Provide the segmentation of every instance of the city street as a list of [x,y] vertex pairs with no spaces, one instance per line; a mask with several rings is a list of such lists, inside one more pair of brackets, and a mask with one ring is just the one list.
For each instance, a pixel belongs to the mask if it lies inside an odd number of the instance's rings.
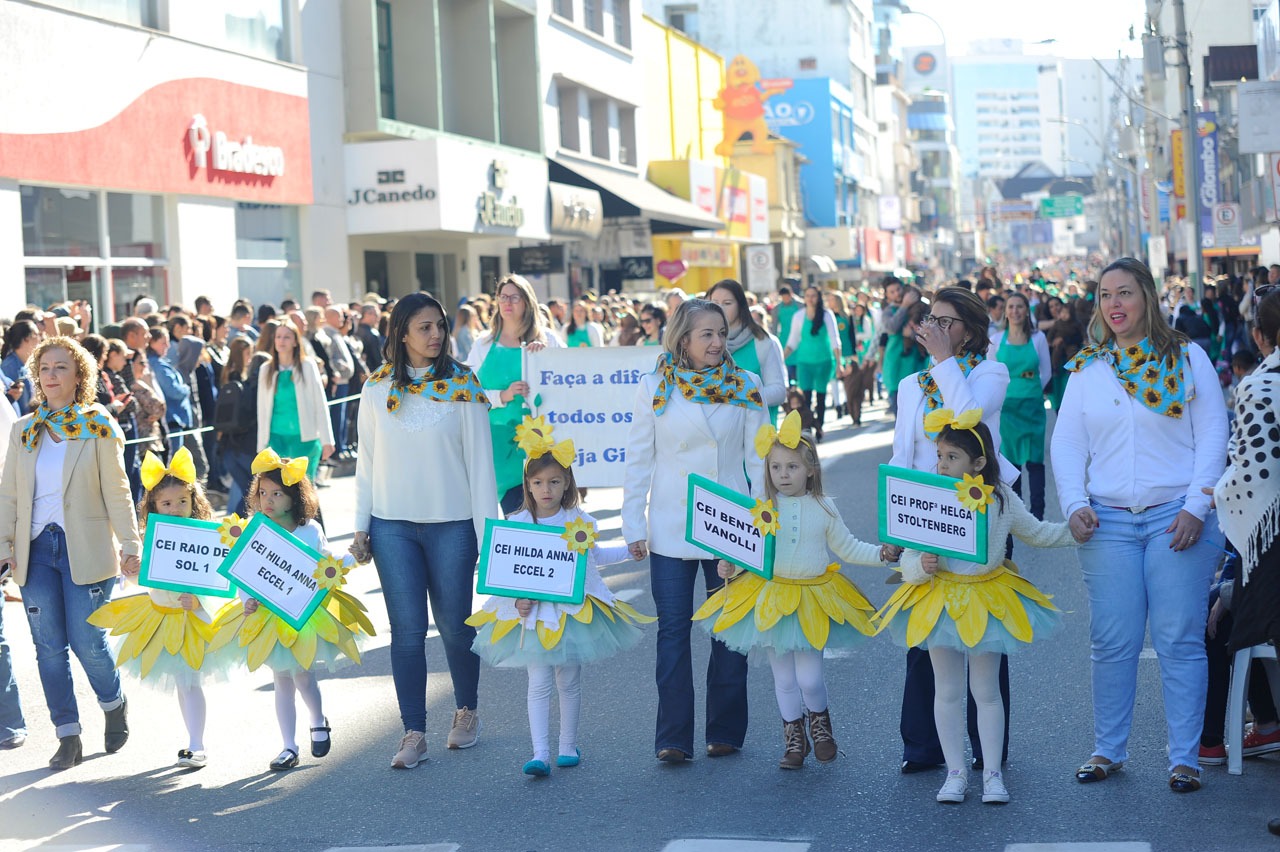
[[[843,754],[835,764],[782,773],[780,726],[767,666],[751,668],[752,729],[740,755],[670,767],[652,759],[654,629],[638,649],[585,671],[580,766],[537,781],[519,773],[529,753],[524,671],[484,669],[481,681],[483,733],[476,749],[448,752],[443,745],[453,705],[439,639],[429,639],[429,759],[412,772],[388,768],[400,734],[389,668],[385,614],[373,566],[354,573],[351,587],[368,603],[379,632],[363,663],[321,679],[335,744],[330,755],[279,775],[265,765],[280,750],[268,674],[209,688],[208,767],[194,772],[173,768],[175,752],[186,744],[175,699],[128,682],[132,739],[118,755],[101,753],[102,720],[77,666],[87,761],[73,770],[53,775],[44,765],[57,746],[41,698],[26,622],[19,603],[7,604],[6,619],[31,734],[25,748],[0,754],[0,845],[7,849],[169,849],[304,850],[420,844],[463,850],[957,849],[980,850],[1077,848],[1016,844],[1139,843],[1079,849],[1270,849],[1265,820],[1276,815],[1275,791],[1280,760],[1249,759],[1243,777],[1229,777],[1224,767],[1207,767],[1203,792],[1177,797],[1167,789],[1156,659],[1143,659],[1131,761],[1125,771],[1101,785],[1082,787],[1071,776],[1091,747],[1086,602],[1073,555],[1068,550],[1035,552],[1019,546],[1014,560],[1068,611],[1065,631],[1012,661],[1012,751],[1007,773],[1013,802],[1005,807],[984,806],[973,792],[961,807],[934,803],[942,772],[900,775],[898,718],[904,654],[883,637],[858,650],[827,656],[832,717]],[[888,460],[893,421],[875,415],[863,429],[832,428],[823,446],[828,488],[855,534],[875,539],[875,465]],[[342,478],[321,493],[333,536],[341,548],[349,541],[354,479]],[[606,580],[643,611],[653,612],[644,563],[606,569]],[[592,490],[587,502],[607,537],[618,530],[619,490]],[[853,568],[850,573],[875,603],[890,594],[883,570]],[[707,639],[695,630],[695,661],[706,661]]]

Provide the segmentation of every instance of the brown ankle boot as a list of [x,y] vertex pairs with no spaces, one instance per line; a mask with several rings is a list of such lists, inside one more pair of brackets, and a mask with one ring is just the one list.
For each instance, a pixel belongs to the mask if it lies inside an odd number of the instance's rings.
[[804,730],[803,718],[792,721],[784,721],[784,732],[785,752],[779,763],[781,769],[798,769],[802,768],[805,757],[809,752],[809,743]]
[[809,712],[809,734],[813,743],[813,751],[816,759],[821,763],[828,763],[835,760],[838,754],[837,745],[833,736],[829,710],[818,712]]

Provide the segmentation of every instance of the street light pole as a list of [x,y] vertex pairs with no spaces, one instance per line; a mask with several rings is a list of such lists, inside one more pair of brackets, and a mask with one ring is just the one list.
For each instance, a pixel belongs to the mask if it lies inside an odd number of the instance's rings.
[[1175,22],[1176,29],[1175,38],[1182,55],[1184,72],[1182,76],[1183,104],[1181,127],[1183,135],[1184,161],[1184,171],[1186,182],[1186,212],[1191,224],[1187,254],[1188,260],[1188,281],[1197,300],[1202,297],[1201,272],[1203,257],[1203,237],[1199,206],[1200,179],[1197,156],[1197,128],[1190,45],[1186,25],[1184,0],[1174,0]]

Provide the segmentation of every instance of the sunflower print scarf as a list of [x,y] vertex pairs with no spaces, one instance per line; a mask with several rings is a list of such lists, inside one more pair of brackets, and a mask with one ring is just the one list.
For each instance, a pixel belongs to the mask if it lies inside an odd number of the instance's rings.
[[[394,413],[400,408],[405,393],[419,395],[432,401],[463,403],[481,403],[487,406],[489,402],[474,373],[464,366],[455,365],[453,375],[444,379],[434,379],[431,371],[403,386],[391,383],[386,403],[387,412]],[[392,365],[388,362],[368,377],[368,383],[375,384],[392,377]]]
[[1187,402],[1195,396],[1194,386],[1189,384],[1190,374],[1184,367],[1188,362],[1187,344],[1182,344],[1177,359],[1161,360],[1147,337],[1137,344],[1122,349],[1116,348],[1114,344],[1084,347],[1066,367],[1068,371],[1077,372],[1095,359],[1108,364],[1115,370],[1118,379],[1128,394],[1154,413],[1178,419],[1183,416]]
[[63,440],[87,440],[96,438],[123,437],[114,420],[98,410],[74,403],[56,411],[49,409],[46,403],[41,403],[33,414],[32,418],[21,434],[21,440],[27,451],[33,451],[37,448],[42,431],[40,427],[44,426]]
[[[925,396],[925,434],[931,440],[936,440],[940,430],[930,431],[928,424],[928,415],[934,411],[943,407],[944,403],[940,389],[932,375],[931,368],[920,372],[918,376],[918,383]],[[955,356],[963,374],[966,378],[978,364],[985,360],[985,356],[973,353],[967,353],[962,356]]]
[[663,414],[672,395],[677,389],[686,400],[701,404],[729,404],[757,410],[764,409],[761,395],[754,383],[745,372],[737,368],[729,368],[727,360],[716,367],[704,370],[677,368],[673,355],[666,353],[659,358],[656,372],[661,378],[652,400],[655,417]]

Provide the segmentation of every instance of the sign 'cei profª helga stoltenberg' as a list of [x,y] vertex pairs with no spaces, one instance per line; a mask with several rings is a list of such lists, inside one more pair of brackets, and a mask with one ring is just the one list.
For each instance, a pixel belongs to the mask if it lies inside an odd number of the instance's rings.
[[[985,561],[987,554],[987,519],[984,513],[964,504],[958,488],[959,480],[932,473],[880,464],[879,471],[879,536],[881,541],[966,561]],[[974,507],[985,504],[988,495],[972,501]]]

